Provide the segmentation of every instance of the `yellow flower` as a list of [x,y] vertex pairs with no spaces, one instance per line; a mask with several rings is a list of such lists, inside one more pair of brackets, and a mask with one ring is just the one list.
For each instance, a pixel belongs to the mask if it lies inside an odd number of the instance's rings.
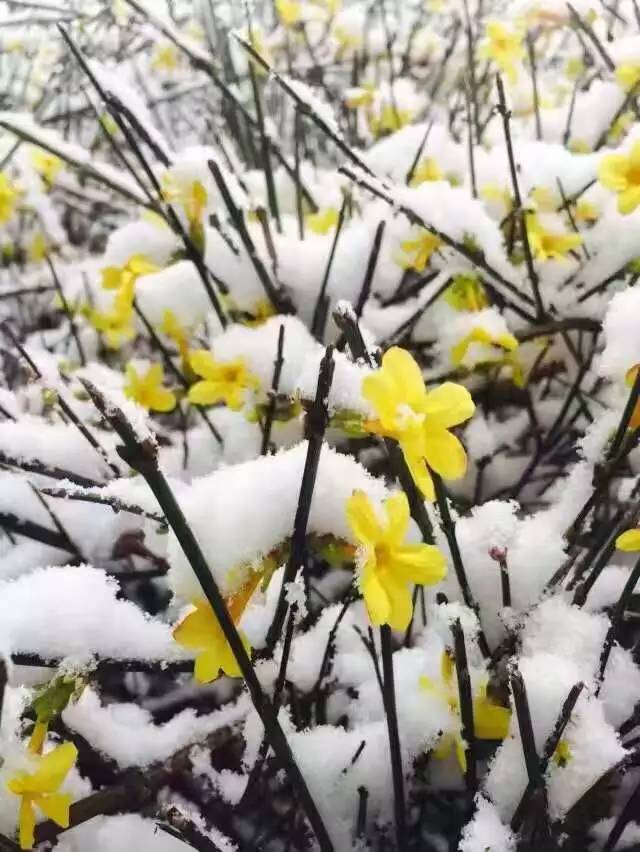
[[[635,382],[638,371],[640,368],[640,364],[636,364],[626,372],[625,381],[627,386],[631,388]],[[629,422],[629,429],[635,429],[640,428],[640,401],[638,401]]]
[[483,327],[476,327],[452,348],[451,355],[452,361],[455,366],[461,366],[472,344],[479,344],[481,348],[479,353],[474,349],[473,353],[472,364],[467,365],[471,369],[478,366],[485,365],[507,366],[511,368],[514,382],[518,387],[524,387],[524,376],[522,367],[515,353],[518,346],[518,340],[510,333],[493,334]]
[[142,254],[136,254],[131,256],[123,266],[109,266],[102,269],[101,272],[102,286],[106,289],[115,289],[133,285],[139,277],[159,271],[158,266],[150,261]]
[[200,180],[184,180],[168,172],[162,179],[162,191],[165,201],[172,204],[177,203],[182,206],[190,228],[191,235],[198,234],[202,228],[202,218],[207,206],[208,196],[206,188]]
[[640,527],[636,527],[625,531],[616,538],[616,548],[625,552],[631,552],[640,551]]
[[172,410],[176,403],[176,398],[173,392],[163,387],[164,374],[161,364],[154,364],[142,375],[138,374],[134,366],[130,363],[126,368],[127,383],[124,388],[125,395],[146,409],[161,412],[167,412]]
[[[492,702],[488,697],[486,683],[480,685],[473,698],[474,735],[477,739],[500,740],[505,738],[508,732],[510,717],[510,710]],[[459,693],[454,678],[454,664],[450,654],[444,651],[441,660],[441,673],[442,685],[438,685],[431,679],[425,676],[420,677],[420,686],[431,694],[435,695],[448,705],[450,712],[459,717]],[[434,753],[437,759],[446,759],[453,748],[461,770],[466,773],[466,747],[460,731],[443,735]]]
[[467,463],[466,453],[458,438],[448,430],[469,419],[475,411],[475,405],[467,389],[457,383],[447,382],[430,391],[426,390],[420,368],[409,353],[397,347],[392,347],[383,355],[382,368],[363,379],[362,394],[372,404],[377,416],[376,420],[366,421],[364,426],[370,432],[387,436],[398,441],[413,477],[423,494],[430,500],[434,499],[434,488],[429,467],[447,479],[456,479],[465,475]]
[[415,170],[410,182],[410,186],[417,186],[424,182],[437,181],[443,181],[445,177],[434,157],[426,157],[421,160]]
[[21,797],[19,817],[19,828],[20,844],[22,849],[29,849],[33,848],[36,819],[35,806],[47,816],[63,828],[69,827],[69,810],[72,799],[72,795],[57,793],[77,758],[77,748],[72,742],[65,742],[37,760],[36,770],[32,773],[20,772],[7,783],[9,791]]
[[517,63],[524,58],[525,53],[522,43],[523,33],[519,30],[510,29],[498,21],[491,21],[486,24],[486,41],[480,51],[482,58],[492,59],[513,84],[517,79]]
[[562,233],[546,230],[537,215],[533,213],[528,213],[525,218],[528,238],[532,253],[535,258],[542,261],[551,260],[565,260],[568,253],[582,244],[582,236],[575,233]]
[[433,545],[404,543],[409,524],[409,506],[404,492],[395,493],[384,502],[386,523],[380,522],[368,497],[363,491],[355,490],[347,502],[346,511],[349,524],[359,546],[355,556],[359,571],[358,584],[361,591],[371,620],[374,625],[388,624],[395,630],[405,630],[412,616],[412,600],[410,584],[430,585],[440,582],[446,574],[446,561],[439,549]]
[[174,44],[170,42],[165,42],[156,46],[151,61],[151,67],[156,70],[160,70],[168,72],[173,72],[179,67],[180,61],[180,55],[178,50]]
[[191,402],[198,405],[211,405],[218,402],[223,402],[234,411],[242,408],[247,391],[259,386],[258,379],[247,370],[244,360],[240,358],[227,362],[216,362],[211,353],[205,350],[197,350],[191,353],[189,360],[190,365],[194,372],[203,379],[195,383],[189,388],[188,397]]
[[168,338],[174,342],[179,352],[181,358],[184,362],[188,356],[188,336],[186,331],[180,324],[174,312],[169,309],[165,309],[163,313],[163,320],[160,329]]
[[43,261],[47,253],[47,241],[44,234],[40,231],[37,231],[31,239],[27,248],[27,254],[29,259],[33,262],[39,262]]
[[568,146],[569,149],[572,153],[581,154],[591,153],[591,146],[585,139],[579,138],[574,138],[569,141]]
[[[206,683],[216,679],[221,671],[232,678],[240,676],[241,672],[234,654],[210,605],[206,599],[202,598],[194,602],[194,608],[173,628],[173,637],[181,646],[197,651],[194,672],[195,679],[202,683]],[[225,601],[231,620],[237,625],[264,572],[253,572],[250,578],[235,595],[228,597]],[[241,637],[248,652],[251,648],[245,637]]]
[[428,231],[424,229],[419,229],[415,238],[401,242],[401,248],[406,257],[400,259],[400,265],[406,269],[413,269],[418,272],[424,271],[434,251],[440,248],[442,244],[441,239]]
[[326,234],[337,225],[339,214],[337,209],[333,207],[329,207],[314,213],[307,214],[305,217],[305,223],[312,232],[319,234]]
[[416,113],[412,110],[399,108],[390,103],[383,105],[378,115],[372,116],[369,120],[370,130],[377,138],[386,132],[390,133],[398,130],[410,123]]
[[52,186],[62,168],[63,164],[62,160],[58,157],[42,149],[34,148],[31,154],[31,160],[34,167],[41,176],[47,186]]
[[88,320],[97,331],[101,332],[108,348],[117,349],[135,337],[135,330],[133,324],[133,308],[134,282],[130,281],[118,289],[112,308],[104,312],[90,309],[87,314]]
[[634,211],[640,204],[640,141],[636,141],[628,154],[612,154],[604,156],[600,161],[598,177],[602,184],[616,193],[618,197],[618,209],[621,214],[628,214]]
[[454,277],[452,282],[443,295],[446,302],[457,311],[479,311],[488,306],[489,302],[486,295],[485,289],[477,278],[471,275],[458,275]]
[[573,57],[568,59],[565,65],[565,75],[571,80],[575,80],[584,70],[584,63],[581,57]]
[[272,303],[267,299],[261,299],[251,308],[250,312],[251,318],[244,321],[244,324],[250,327],[257,327],[263,324],[269,318],[276,315],[276,311]]
[[498,204],[504,208],[505,213],[510,212],[513,205],[512,198],[509,190],[496,184],[485,184],[480,191],[480,196],[486,201],[493,204]]
[[292,27],[300,21],[302,12],[302,5],[300,0],[275,0],[275,4],[276,10],[281,21],[285,27]]
[[6,222],[12,217],[20,195],[19,191],[4,172],[0,171],[0,225]]
[[615,72],[616,80],[621,87],[627,91],[633,88],[640,80],[640,62],[633,62],[623,63],[617,67]]
[[594,204],[581,198],[574,207],[574,217],[576,221],[587,223],[596,221],[599,215],[598,211]]
[[556,764],[561,767],[567,764],[571,757],[571,750],[567,740],[563,738],[559,742],[557,747],[553,755],[553,759]]
[[353,109],[363,106],[368,106],[373,102],[375,91],[374,85],[364,84],[363,86],[350,88],[345,91],[344,102],[346,107]]

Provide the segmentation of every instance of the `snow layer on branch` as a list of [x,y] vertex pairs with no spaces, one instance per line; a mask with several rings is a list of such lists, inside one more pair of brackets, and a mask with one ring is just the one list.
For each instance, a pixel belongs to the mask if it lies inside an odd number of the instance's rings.
[[640,285],[636,285],[614,295],[610,302],[603,321],[605,340],[605,347],[599,362],[599,371],[601,375],[613,378],[623,378],[626,372],[640,362]]
[[140,219],[126,224],[113,231],[109,236],[102,261],[102,266],[123,266],[133,255],[143,254],[145,258],[160,266],[165,265],[178,246],[177,238],[169,228],[160,223]]
[[[211,571],[223,591],[230,591],[229,572],[260,559],[291,535],[307,448],[304,441],[292,449],[217,471],[209,476],[196,480],[180,499],[181,506],[203,550]],[[326,445],[322,449],[312,502],[308,530],[320,534],[331,534],[352,541],[352,536],[345,516],[345,502],[354,489],[363,489],[376,503],[387,495],[384,483],[374,478],[350,456],[340,455]],[[176,593],[188,601],[202,594],[194,574],[174,536],[170,532],[169,541],[170,580]]]
[[119,585],[104,572],[86,565],[68,566],[43,568],[14,581],[0,583],[0,645],[12,652],[36,653],[44,658],[69,657],[85,660],[94,655],[104,658],[122,659],[169,660],[183,657],[180,650],[174,642],[168,625],[147,616],[132,602],[117,599]]
[[[63,833],[54,848],[55,852],[95,852],[142,852],[142,850],[153,850],[153,852],[186,852],[190,847],[182,841],[159,829],[156,820],[142,818],[136,814],[122,814],[115,816],[99,816]],[[234,847],[230,846],[225,850],[220,846],[221,852],[232,852]]]
[[87,687],[77,702],[71,702],[63,714],[64,722],[88,740],[92,746],[118,762],[121,768],[136,766],[141,767],[166,760],[185,746],[202,740],[210,734],[224,726],[232,725],[245,717],[249,704],[248,694],[243,694],[237,702],[227,704],[220,709],[205,715],[197,715],[195,710],[187,709],[172,717],[168,722],[158,725],[154,724],[150,713],[136,704],[122,703],[102,704],[96,692]]
[[481,795],[477,795],[475,799],[476,810],[472,820],[465,826],[458,849],[462,852],[479,852],[479,850],[491,850],[491,852],[512,852],[516,847],[516,839],[508,827],[502,823],[494,805]]
[[182,260],[157,272],[141,277],[136,283],[136,295],[141,309],[146,318],[154,325],[161,324],[165,310],[172,311],[181,325],[194,326],[200,323],[211,307],[205,287],[195,266],[191,261]]

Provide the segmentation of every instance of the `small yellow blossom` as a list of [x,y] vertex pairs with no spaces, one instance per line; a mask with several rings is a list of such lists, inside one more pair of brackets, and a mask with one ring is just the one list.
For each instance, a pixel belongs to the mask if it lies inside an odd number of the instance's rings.
[[6,222],[12,217],[18,202],[20,196],[20,192],[7,176],[4,172],[0,171],[0,225]]
[[157,45],[153,53],[151,61],[151,67],[157,71],[173,72],[178,69],[180,62],[180,54],[176,46],[171,42],[164,42]]
[[640,204],[640,141],[636,141],[628,154],[612,154],[604,156],[600,161],[598,177],[602,184],[616,193],[618,197],[618,209],[621,214],[628,214],[634,211]]
[[102,284],[103,288],[112,290],[133,285],[139,277],[157,272],[160,268],[150,261],[142,254],[135,254],[129,258],[123,266],[109,266],[102,269],[101,274]]
[[537,186],[530,193],[530,198],[534,203],[537,210],[541,212],[552,212],[558,207],[558,201],[555,196],[549,188],[544,186]]
[[497,205],[501,208],[500,215],[504,216],[512,210],[513,202],[510,192],[507,188],[494,184],[485,184],[480,191],[480,197],[490,205]]
[[[221,671],[231,677],[239,677],[241,673],[237,660],[207,599],[201,598],[194,602],[193,609],[173,628],[173,636],[176,642],[184,647],[198,652],[195,660],[194,675],[198,682],[206,683],[216,679]],[[225,601],[230,616],[236,627],[244,611],[264,572],[255,571],[235,595],[229,596]],[[245,637],[241,635],[243,643],[249,653],[250,647]]]
[[571,81],[576,79],[584,72],[584,63],[581,57],[573,57],[568,59],[565,65],[565,74]]
[[250,310],[250,319],[245,320],[244,324],[250,327],[257,327],[263,324],[268,319],[277,314],[276,310],[270,300],[266,299],[260,299]]
[[33,148],[31,155],[31,160],[34,167],[41,176],[46,185],[50,187],[54,184],[57,177],[63,166],[62,160],[58,157],[43,149],[37,148]]
[[586,154],[591,152],[591,147],[590,143],[586,140],[582,138],[573,138],[568,142],[568,147],[571,152],[577,154]]
[[410,186],[417,186],[424,182],[443,181],[445,177],[434,157],[426,157],[421,160],[415,170],[410,182]]
[[633,552],[640,551],[640,527],[636,527],[625,531],[618,536],[616,540],[616,548],[625,552]]
[[162,191],[165,199],[169,204],[177,203],[182,206],[192,234],[199,233],[202,228],[202,218],[207,206],[208,198],[207,191],[203,183],[199,180],[181,180],[168,172],[162,180]]
[[438,237],[425,229],[421,228],[416,230],[416,235],[413,239],[406,240],[401,243],[401,248],[406,256],[400,258],[400,265],[406,269],[413,269],[418,272],[424,271],[433,253],[441,247],[443,241]]
[[440,550],[434,545],[405,543],[410,518],[408,502],[404,492],[395,493],[384,502],[386,522],[381,523],[367,495],[357,489],[347,501],[346,511],[348,522],[358,544],[356,560],[359,570],[358,584],[361,591],[371,620],[374,625],[389,624],[394,630],[405,630],[412,616],[412,600],[410,584],[431,585],[440,582],[446,574],[446,561]]
[[457,311],[465,311],[476,312],[486,308],[489,304],[485,289],[478,279],[472,275],[457,275],[444,293],[443,297],[447,303]]
[[528,213],[525,218],[529,244],[534,258],[541,261],[554,260],[564,261],[568,253],[581,245],[583,241],[581,235],[575,233],[557,232],[546,229],[536,214]]
[[505,366],[511,369],[514,383],[519,387],[524,387],[524,376],[522,367],[515,353],[518,347],[518,340],[510,333],[493,334],[483,327],[476,327],[452,348],[451,355],[452,361],[455,366],[461,366],[465,360],[471,347],[473,347],[471,363],[467,365],[471,368],[486,365]]
[[521,30],[509,28],[497,21],[489,21],[486,26],[486,40],[480,51],[482,57],[486,59],[492,59],[500,69],[507,77],[511,83],[515,83],[517,79],[517,64],[524,58],[525,52],[522,42],[523,34]]
[[[473,703],[474,735],[477,739],[502,740],[507,736],[510,720],[510,710],[491,701],[487,695],[487,685],[483,682],[475,692]],[[437,684],[425,675],[420,678],[420,685],[427,692],[436,696],[448,706],[450,712],[459,717],[460,716],[458,688],[454,678],[455,665],[450,655],[444,651],[441,660],[441,684]],[[453,748],[461,770],[465,773],[467,768],[466,753],[466,746],[462,738],[460,730],[444,735],[434,753],[437,759],[446,759]]]
[[640,80],[640,62],[635,61],[620,64],[616,69],[615,74],[616,80],[621,87],[627,91],[633,89]]
[[72,799],[71,795],[57,792],[77,759],[77,748],[72,742],[65,742],[37,760],[36,768],[33,773],[20,772],[7,783],[8,790],[21,798],[19,817],[19,836],[21,849],[33,849],[36,820],[35,806],[59,826],[65,828],[69,827],[69,810]]
[[127,383],[124,388],[125,395],[150,411],[167,412],[175,408],[176,400],[174,393],[163,387],[164,374],[161,364],[154,364],[141,376],[132,364],[128,364],[126,370]]
[[607,141],[615,145],[621,142],[635,122],[635,113],[631,110],[625,110],[613,123],[607,137]]
[[195,383],[189,388],[188,397],[191,402],[198,405],[211,405],[216,403],[223,402],[233,410],[240,410],[244,403],[247,392],[259,386],[259,380],[249,372],[242,357],[228,362],[216,362],[209,351],[203,350],[196,350],[190,354],[189,362],[192,370],[203,379]]
[[595,221],[598,219],[599,215],[598,211],[595,205],[588,201],[581,198],[576,204],[574,210],[574,219],[579,222],[590,223]]
[[302,14],[302,3],[298,0],[275,0],[275,7],[282,24],[286,27],[292,27],[300,22]]
[[130,281],[118,289],[113,305],[109,310],[103,311],[92,309],[87,310],[87,318],[94,328],[101,333],[108,348],[113,349],[118,349],[125,343],[133,339],[135,335],[135,331],[133,323],[133,305],[134,283]]
[[336,226],[339,218],[339,213],[337,209],[333,207],[329,207],[314,213],[307,214],[305,217],[305,223],[311,231],[317,234],[326,234]]
[[415,115],[413,110],[394,106],[391,102],[383,105],[378,114],[370,117],[369,122],[370,129],[374,136],[378,137],[386,133],[392,133],[402,128],[411,122]]
[[553,759],[556,764],[561,767],[567,764],[571,758],[571,749],[566,739],[562,738],[559,742],[557,747],[553,755]]
[[47,250],[48,246],[46,238],[42,231],[37,231],[30,240],[27,249],[27,254],[30,261],[37,263],[43,261],[47,254]]
[[435,495],[430,469],[448,479],[459,479],[466,473],[467,459],[462,443],[449,430],[469,419],[475,411],[475,406],[467,388],[449,381],[430,391],[426,390],[420,368],[409,353],[397,347],[392,347],[383,356],[381,368],[365,378],[362,387],[363,396],[370,402],[377,416],[375,420],[366,421],[364,425],[367,431],[393,438],[398,441],[414,480],[427,499],[433,500]]
[[356,109],[363,106],[368,106],[372,104],[375,93],[375,88],[371,85],[365,85],[357,87],[351,87],[345,91],[344,102],[345,106],[351,109]]
[[[634,384],[637,376],[638,371],[640,368],[640,364],[636,364],[626,372],[625,381],[627,386],[631,388]],[[640,428],[640,400],[636,404],[635,409],[629,421],[629,429],[635,429]]]
[[174,312],[169,309],[165,309],[163,313],[163,320],[160,329],[168,338],[174,342],[183,361],[187,359],[188,355],[188,335],[186,330],[179,322]]

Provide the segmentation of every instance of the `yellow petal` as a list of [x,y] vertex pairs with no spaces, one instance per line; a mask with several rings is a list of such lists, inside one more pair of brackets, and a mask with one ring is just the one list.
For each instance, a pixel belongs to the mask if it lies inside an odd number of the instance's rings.
[[413,610],[412,603],[412,597],[407,585],[404,581],[388,572],[385,572],[383,583],[390,605],[390,610],[387,622],[393,630],[404,631],[410,622]]
[[104,289],[117,289],[121,283],[121,269],[118,267],[106,267],[101,270],[101,282]]
[[22,849],[32,849],[35,839],[35,829],[36,819],[34,810],[30,800],[26,798],[23,798],[20,805],[19,814],[19,833],[20,845]]
[[346,508],[347,519],[351,529],[358,541],[363,544],[374,544],[382,538],[382,529],[371,502],[365,493],[360,490],[356,490],[347,501]]
[[395,429],[397,411],[401,401],[398,391],[390,374],[379,370],[363,379],[362,386],[362,396],[371,403],[378,417],[383,428],[388,431]]
[[78,752],[76,746],[71,742],[65,742],[43,756],[40,760],[36,771],[30,776],[28,784],[31,791],[37,793],[48,793],[55,792],[63,782],[67,774],[76,761]]
[[369,616],[373,624],[377,626],[388,623],[389,616],[391,611],[391,605],[388,596],[375,571],[367,572],[361,584],[361,589]]
[[189,362],[191,367],[195,373],[205,378],[217,378],[216,364],[210,351],[199,349],[201,350],[195,350],[190,353]]
[[397,545],[404,541],[408,529],[410,514],[408,501],[405,493],[400,491],[393,494],[385,500],[384,505],[388,520],[388,524],[385,533],[385,537],[392,545]]
[[640,551],[640,528],[636,528],[634,529],[630,529],[622,533],[616,540],[616,548],[623,551],[628,552]]
[[481,739],[503,740],[506,737],[509,729],[510,717],[510,711],[506,708],[492,703],[486,698],[476,699],[473,706],[475,735]]
[[211,405],[221,400],[221,395],[219,389],[219,384],[206,380],[194,383],[189,389],[188,394],[188,398],[191,403],[199,405]]
[[463,386],[457,383],[446,382],[436,388],[427,392],[420,410],[426,414],[430,420],[446,428],[457,425],[469,419],[475,413],[475,405],[469,391]]
[[425,455],[428,465],[437,473],[447,479],[458,479],[465,475],[467,467],[467,457],[464,449],[457,437],[443,428],[427,423],[424,428],[425,436]]
[[391,378],[403,402],[413,407],[417,405],[423,400],[425,393],[424,380],[419,366],[409,352],[398,347],[392,347],[384,355],[382,361],[382,368]]
[[394,568],[399,576],[406,582],[410,582],[421,585],[432,585],[441,581],[446,574],[447,569],[445,557],[439,549],[433,545],[419,544],[407,545],[396,548],[393,553]]
[[173,629],[173,638],[180,644],[187,648],[198,649],[208,648],[216,641],[216,637],[222,632],[218,622],[208,602],[204,601],[198,601],[194,609],[189,612]]
[[634,185],[620,193],[618,197],[618,209],[620,213],[626,215],[634,211],[640,204],[640,186]]
[[403,440],[400,444],[407,465],[414,481],[427,501],[433,502],[435,498],[435,492],[432,478],[422,455],[416,451],[413,444]]
[[616,192],[620,192],[626,188],[628,183],[626,175],[627,165],[627,159],[624,155],[618,154],[612,154],[602,158],[599,165],[598,173],[599,181],[606,187]]
[[149,396],[149,406],[153,411],[166,412],[170,411],[175,407],[176,401],[175,395],[170,390],[163,388],[158,388]]
[[455,752],[458,763],[463,773],[466,773],[467,769],[466,749],[463,741],[460,735],[454,735],[454,740]]
[[194,677],[200,683],[208,683],[218,678],[222,667],[221,664],[219,649],[217,647],[200,652],[196,658],[194,669]]
[[62,827],[67,828],[69,825],[69,810],[72,800],[72,796],[68,794],[61,794],[57,793],[34,797],[34,802],[45,814],[48,817]]

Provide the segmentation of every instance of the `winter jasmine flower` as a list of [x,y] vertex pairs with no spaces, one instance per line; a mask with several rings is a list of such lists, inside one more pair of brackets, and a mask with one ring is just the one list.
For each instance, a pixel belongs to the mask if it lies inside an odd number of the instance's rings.
[[407,498],[403,492],[396,493],[383,502],[387,521],[380,522],[368,497],[363,491],[354,491],[346,506],[347,519],[359,546],[356,555],[356,563],[358,567],[358,584],[361,591],[372,623],[376,625],[388,624],[395,630],[405,630],[412,616],[412,600],[410,584],[434,584],[440,582],[446,574],[446,561],[439,549],[433,545],[404,543],[410,518]]
[[456,479],[465,475],[467,463],[466,453],[458,438],[448,430],[469,419],[475,411],[475,405],[467,389],[457,383],[447,382],[430,391],[426,390],[420,368],[409,353],[394,346],[384,354],[381,368],[363,380],[362,391],[364,397],[372,404],[377,416],[375,420],[364,422],[368,431],[393,438],[398,441],[413,477],[424,496],[433,501],[435,494],[430,468],[447,479]]
[[355,109],[364,106],[369,106],[373,101],[375,93],[375,88],[370,85],[364,85],[360,87],[351,87],[345,91],[344,102],[347,107],[351,109]]
[[291,27],[295,25],[300,21],[302,13],[302,4],[297,0],[275,0],[275,7],[278,15],[282,23],[285,27]]
[[462,365],[471,348],[473,366],[490,364],[510,366],[513,370],[514,380],[518,386],[522,386],[523,382],[522,368],[513,354],[518,347],[518,340],[510,333],[493,334],[483,327],[475,327],[461,340],[452,349],[451,356],[454,365],[458,366]]
[[[193,676],[201,683],[206,683],[216,679],[221,671],[230,677],[239,677],[241,673],[237,660],[207,599],[201,598],[193,602],[193,608],[178,623],[173,630],[173,635],[176,642],[184,647],[197,652]],[[231,619],[237,625],[262,576],[262,572],[253,572],[250,578],[235,595],[228,597],[225,601]],[[251,646],[243,636],[243,642],[248,652]]]
[[69,810],[72,799],[71,795],[57,792],[77,759],[77,748],[72,742],[65,742],[38,759],[34,773],[20,772],[7,783],[8,790],[21,798],[19,817],[19,836],[21,849],[30,849],[34,846],[36,818],[35,807],[63,828],[69,827]]
[[426,157],[421,160],[415,170],[410,182],[410,186],[417,186],[424,182],[437,181],[443,181],[445,177],[434,157]]
[[118,289],[122,287],[133,286],[139,277],[159,271],[158,266],[150,261],[142,254],[136,254],[131,256],[123,266],[110,266],[103,268],[101,272],[102,286],[106,289]]
[[621,87],[627,91],[633,88],[640,80],[640,62],[631,62],[623,63],[616,67],[615,74],[616,80]]
[[160,328],[163,334],[175,343],[181,358],[184,362],[188,357],[188,336],[186,331],[180,324],[174,312],[169,309],[165,309],[163,313],[163,319]]
[[192,236],[198,236],[202,229],[202,218],[206,209],[208,198],[207,190],[200,180],[182,180],[167,172],[162,181],[162,189],[165,200],[170,204],[178,203],[183,209]]
[[633,552],[640,551],[640,527],[636,527],[625,531],[616,538],[616,548],[625,552]]
[[42,149],[36,148],[31,153],[31,161],[35,169],[39,173],[47,187],[51,187],[54,183],[63,166],[62,160],[58,157]]
[[406,257],[400,259],[400,265],[406,269],[413,269],[418,272],[423,272],[427,265],[432,255],[442,244],[441,238],[420,227],[416,232],[415,238],[403,241],[401,244],[401,250],[405,253]]
[[128,364],[126,370],[127,382],[124,388],[125,395],[150,411],[165,412],[170,411],[175,407],[176,401],[175,394],[162,386],[164,378],[163,370],[161,364],[154,364],[141,376],[132,364]]
[[472,275],[459,275],[454,277],[452,282],[443,295],[446,302],[457,311],[480,311],[488,306],[489,302],[484,288],[478,279]]
[[329,207],[314,213],[310,213],[305,216],[305,223],[312,232],[319,234],[326,234],[337,225],[339,215],[337,208]]
[[517,79],[517,64],[524,58],[525,52],[522,44],[523,34],[520,30],[510,29],[498,21],[489,21],[486,26],[486,40],[480,51],[481,56],[486,59],[492,59],[503,73],[507,76],[511,83],[515,83]]
[[606,187],[614,191],[618,197],[618,211],[622,214],[628,214],[634,211],[640,204],[640,141],[636,141],[627,154],[612,154],[604,156],[600,162],[598,176],[601,183]]
[[243,359],[239,358],[229,362],[216,362],[211,353],[205,350],[196,350],[190,354],[189,362],[192,369],[202,380],[198,381],[189,388],[188,397],[192,403],[200,405],[211,405],[222,401],[233,410],[240,410],[244,403],[247,392],[259,386],[259,380],[249,372]]
[[565,260],[568,253],[581,245],[583,241],[581,235],[574,233],[559,232],[547,229],[539,217],[534,213],[528,213],[525,217],[528,239],[534,258],[541,261],[554,260]]
[[156,71],[174,72],[179,67],[180,61],[180,55],[178,50],[174,44],[170,42],[165,42],[157,45],[154,51],[151,61],[151,67]]
[[6,222],[12,217],[18,202],[20,196],[20,192],[10,180],[4,172],[0,171],[0,225]]
[[400,108],[390,103],[383,105],[378,114],[370,117],[369,122],[370,130],[375,137],[379,137],[385,133],[391,133],[397,131],[411,122],[415,114],[413,110]]
[[[510,711],[506,708],[494,703],[488,698],[486,683],[482,683],[476,690],[473,699],[474,736],[479,739],[500,740],[505,738],[508,732],[510,717]],[[420,687],[439,698],[448,705],[450,712],[456,716],[460,716],[458,687],[454,675],[455,667],[453,659],[448,652],[444,651],[441,658],[441,685],[426,676],[420,677]],[[453,748],[461,770],[466,773],[466,745],[459,730],[454,733],[447,733],[443,735],[434,753],[437,759],[446,759]]]

